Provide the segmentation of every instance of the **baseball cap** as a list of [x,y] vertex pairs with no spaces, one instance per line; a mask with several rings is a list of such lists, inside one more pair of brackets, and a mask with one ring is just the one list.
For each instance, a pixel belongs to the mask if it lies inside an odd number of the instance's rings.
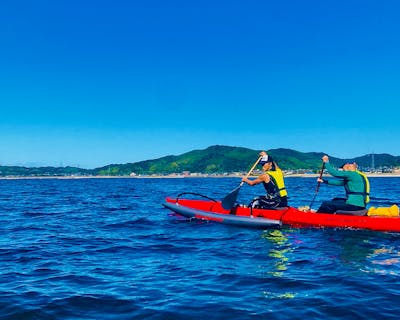
[[259,162],[259,163],[262,167],[264,164],[273,162],[273,160],[271,156],[267,155],[263,156]]

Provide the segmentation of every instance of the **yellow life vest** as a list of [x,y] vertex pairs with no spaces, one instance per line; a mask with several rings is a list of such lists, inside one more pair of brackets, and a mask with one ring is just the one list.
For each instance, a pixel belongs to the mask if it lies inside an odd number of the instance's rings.
[[271,170],[266,172],[272,179],[274,183],[277,187],[279,191],[279,195],[282,197],[287,196],[287,193],[284,182],[284,178],[283,174],[281,170],[277,168],[276,170]]

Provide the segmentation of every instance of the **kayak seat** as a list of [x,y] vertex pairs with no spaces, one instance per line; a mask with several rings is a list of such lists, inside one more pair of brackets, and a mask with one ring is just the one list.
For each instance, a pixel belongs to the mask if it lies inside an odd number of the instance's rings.
[[367,215],[368,210],[366,209],[361,209],[363,210],[346,211],[342,210],[338,210],[334,213],[337,214],[350,215],[363,216]]

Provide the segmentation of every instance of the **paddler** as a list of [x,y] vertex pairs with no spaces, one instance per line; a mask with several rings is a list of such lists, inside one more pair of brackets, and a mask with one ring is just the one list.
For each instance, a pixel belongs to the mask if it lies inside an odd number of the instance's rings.
[[370,188],[368,179],[365,174],[358,170],[356,163],[346,163],[341,166],[341,171],[334,168],[329,162],[329,157],[325,155],[321,158],[325,164],[325,167],[329,174],[338,179],[326,179],[318,178],[318,182],[336,186],[344,186],[346,194],[346,198],[337,198],[323,202],[317,212],[320,213],[334,213],[338,211],[344,212],[355,215],[365,215],[366,211],[365,210],[366,206],[369,201],[369,194]]
[[272,208],[287,207],[287,192],[285,187],[284,178],[282,171],[278,166],[276,162],[263,150],[260,154],[261,158],[258,164],[262,166],[264,173],[259,176],[254,180],[250,180],[246,177],[241,180],[251,186],[253,186],[262,183],[266,191],[266,195],[255,198],[250,204],[249,207],[256,208],[260,208],[265,209]]

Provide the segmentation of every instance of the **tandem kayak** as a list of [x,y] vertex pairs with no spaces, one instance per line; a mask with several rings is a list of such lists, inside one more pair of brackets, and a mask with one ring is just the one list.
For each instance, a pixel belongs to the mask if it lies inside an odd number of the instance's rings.
[[168,197],[163,206],[178,214],[188,218],[211,221],[238,226],[264,228],[287,226],[293,227],[338,228],[345,228],[392,232],[400,232],[400,217],[366,216],[368,215],[359,216],[347,214],[332,214],[309,212],[304,212],[292,207],[287,207],[273,210],[269,209],[259,209],[237,206],[230,210],[226,210],[222,207],[221,202],[208,198],[204,200],[172,198]]

